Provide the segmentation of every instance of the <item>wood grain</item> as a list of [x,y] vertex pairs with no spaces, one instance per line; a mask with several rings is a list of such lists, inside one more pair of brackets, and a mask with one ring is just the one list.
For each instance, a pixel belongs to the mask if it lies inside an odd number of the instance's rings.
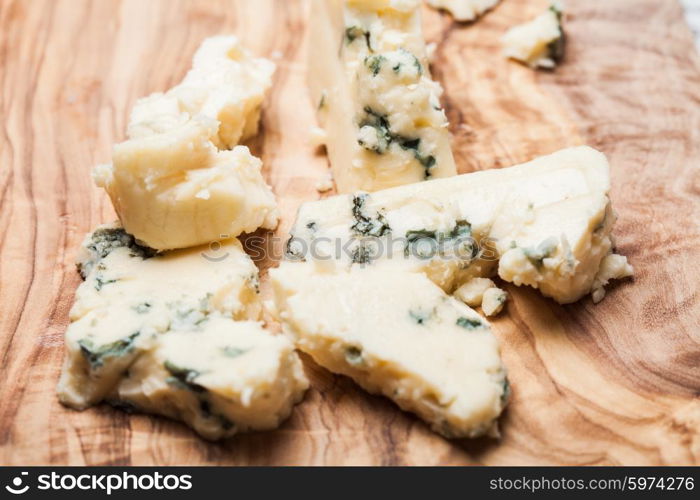
[[[612,163],[613,198],[619,217],[615,232],[620,250],[636,268],[635,278],[614,288],[597,307],[588,300],[561,307],[529,290],[507,287],[513,298],[504,314],[494,322],[513,385],[513,400],[502,421],[502,440],[447,441],[429,431],[424,425],[383,398],[368,396],[348,379],[335,376],[304,359],[313,387],[288,421],[277,431],[239,436],[218,445],[204,442],[178,423],[147,416],[128,416],[105,406],[78,413],[61,407],[55,396],[68,312],[79,279],[72,260],[85,231],[114,217],[107,197],[91,184],[90,168],[109,159],[110,144],[122,139],[128,111],[135,98],[171,86],[182,77],[198,44],[208,35],[236,32],[255,52],[275,59],[279,67],[263,120],[263,133],[250,146],[263,158],[266,175],[278,196],[285,220],[276,234],[284,236],[300,203],[320,197],[313,186],[326,170],[326,159],[308,144],[308,130],[315,118],[304,87],[306,2],[287,0],[114,0],[0,0],[0,315],[0,464],[700,464],[700,64],[676,0],[633,0],[569,2],[569,45],[565,64],[553,73],[536,73],[499,57],[498,37],[506,28],[531,16],[544,4],[538,0],[507,0],[477,23],[463,26],[432,10],[425,13],[426,36],[438,44],[434,74],[443,82],[457,161],[462,172],[510,165],[569,145],[586,143],[606,151]],[[259,263],[264,270],[275,263],[267,258]]]

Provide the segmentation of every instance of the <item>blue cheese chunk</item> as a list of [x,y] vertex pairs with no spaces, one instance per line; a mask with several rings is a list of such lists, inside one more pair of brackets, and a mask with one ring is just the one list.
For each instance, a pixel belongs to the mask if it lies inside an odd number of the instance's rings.
[[563,12],[559,4],[553,4],[548,10],[531,21],[524,24],[513,27],[502,37],[503,53],[506,57],[516,60],[534,68],[553,69],[564,57],[565,37],[562,25]]
[[[259,293],[257,269],[237,240],[224,241],[217,248],[201,247],[158,254],[134,243],[132,238],[118,225],[107,225],[99,228],[85,239],[78,264],[86,279],[78,288],[75,302],[70,312],[71,322],[66,333],[66,353],[64,365],[57,389],[61,402],[76,409],[83,409],[106,400],[114,402],[121,401],[118,388],[125,379],[137,383],[132,366],[165,346],[162,337],[185,331],[202,350],[214,334],[208,331],[220,332],[223,328],[236,329],[239,321],[254,322],[261,318],[262,308]],[[280,384],[294,384],[300,388],[306,383],[297,366],[285,361],[285,369],[280,372]],[[284,409],[299,397],[298,391],[290,388],[291,400],[284,391],[277,396],[281,415],[288,411]],[[287,355],[281,344],[270,341],[275,348],[268,354],[273,358]],[[255,323],[255,327],[248,325],[243,330],[256,332],[255,337],[269,336]],[[144,411],[169,414],[152,406],[143,406]],[[261,416],[261,428],[267,428],[270,422]],[[206,437],[216,438],[208,431],[201,431]],[[259,343],[266,346],[267,340],[261,339]],[[247,424],[239,429],[254,428]]]
[[303,263],[285,263],[270,272],[277,313],[285,331],[295,340],[298,348],[312,356],[317,363],[333,372],[349,376],[368,391],[389,397],[404,410],[416,413],[436,431],[449,438],[497,435],[496,421],[508,400],[508,385],[504,368],[499,355],[499,346],[486,321],[470,308],[447,295],[423,275],[375,268],[367,268],[322,270],[316,262]]
[[338,196],[304,204],[300,209],[287,246],[288,258],[294,260],[335,260],[346,267],[379,266],[422,272],[449,293],[476,276],[486,278],[496,273],[504,280],[515,284],[532,286],[561,303],[571,303],[591,292],[603,259],[612,249],[611,233],[615,219],[608,194],[610,187],[608,162],[603,154],[589,147],[578,147],[560,151],[511,168],[489,170],[375,192]]
[[275,229],[279,216],[274,195],[262,176],[262,163],[244,146],[238,146],[230,151],[217,151],[210,141],[212,128],[203,120],[197,119],[169,132],[126,141],[114,147],[113,164],[97,167],[94,172],[95,182],[107,191],[125,229],[145,245],[160,250],[192,247],[254,231],[259,228]]
[[[412,0],[393,1],[383,0],[316,0],[312,9],[311,36],[308,77],[312,98],[318,105],[318,120],[326,135],[325,144],[338,191],[344,193],[360,190],[371,191],[457,174],[450,146],[447,119],[440,104],[441,86],[430,77],[426,46],[421,33],[419,2]],[[327,41],[341,39],[340,48]]]

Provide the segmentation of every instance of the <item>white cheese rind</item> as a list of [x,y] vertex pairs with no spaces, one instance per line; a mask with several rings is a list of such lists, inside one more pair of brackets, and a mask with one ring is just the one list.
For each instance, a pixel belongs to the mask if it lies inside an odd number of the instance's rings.
[[500,0],[427,0],[427,3],[434,8],[448,11],[455,20],[463,22],[475,20],[489,10],[496,6]]
[[[347,266],[367,265],[398,268],[426,273],[434,282],[449,292],[474,277],[490,277],[495,271],[505,281],[534,287],[561,303],[574,302],[591,291],[602,260],[612,249],[611,233],[614,221],[609,198],[609,165],[603,154],[589,147],[569,148],[511,168],[489,170],[366,194],[344,195],[304,204],[299,211],[288,247],[290,258],[318,260],[336,259]],[[363,260],[362,248],[381,244],[381,253]],[[427,252],[420,253],[423,243],[428,244]]]
[[[410,1],[395,3],[378,0],[357,1],[349,0],[316,0],[312,9],[308,82],[313,102],[318,105],[318,119],[327,136],[326,145],[337,189],[344,193],[360,190],[372,191],[425,180],[455,175],[456,169],[450,148],[446,117],[438,102],[443,89],[430,78],[425,43],[422,37],[418,2]],[[339,39],[340,47],[327,41]]]
[[514,27],[504,34],[502,38],[503,52],[504,56],[521,62],[533,68],[553,69],[563,57],[564,45],[564,32],[562,26],[562,9],[557,5],[552,5],[548,10],[531,21]]
[[496,421],[509,398],[504,366],[500,360],[498,342],[489,329],[488,323],[467,306],[448,296],[423,275],[375,268],[323,271],[314,263],[284,263],[270,272],[277,312],[285,331],[294,338],[298,348],[312,356],[317,363],[334,372],[349,376],[368,391],[389,397],[403,409],[417,414],[436,431],[450,438],[497,434]]
[[254,59],[232,36],[206,39],[195,55],[192,69],[181,83],[167,92],[154,94],[138,101],[134,107],[128,129],[129,139],[113,147],[112,164],[97,166],[94,171],[95,183],[107,191],[123,226],[141,242],[152,248],[163,250],[191,247],[253,231],[259,228],[275,229],[279,217],[273,193],[262,176],[260,160],[252,156],[247,148],[235,144],[257,132],[261,104],[266,91],[270,87],[274,64],[263,59]]
[[[66,357],[57,390],[62,403],[77,409],[83,409],[105,400],[115,403],[124,402],[119,389],[125,382],[130,388],[130,397],[137,393],[136,387],[147,383],[131,370],[138,363],[140,373],[150,371],[148,359],[157,359],[171,342],[163,338],[176,333],[188,335],[193,345],[187,350],[194,361],[216,346],[214,340],[224,330],[241,330],[258,339],[256,343],[270,362],[279,364],[275,393],[252,406],[247,403],[249,417],[239,422],[235,403],[222,414],[240,425],[230,428],[225,420],[209,418],[203,423],[204,414],[186,410],[193,401],[183,396],[182,419],[206,438],[217,439],[248,428],[269,428],[273,420],[289,413],[289,408],[300,398],[306,383],[299,360],[291,355],[292,343],[269,340],[272,336],[254,322],[260,318],[262,310],[258,287],[258,271],[237,240],[224,241],[218,248],[202,247],[155,255],[153,251],[136,245],[118,225],[108,225],[99,228],[85,239],[78,265],[86,278],[76,291],[76,299],[70,313],[71,322],[66,333]],[[138,405],[141,410],[177,418],[170,407],[160,407],[155,403]],[[246,391],[261,395],[262,388],[253,384]],[[240,380],[256,381],[254,370]],[[231,396],[235,401],[238,396],[236,391]],[[271,405],[277,409],[270,414]],[[272,384],[271,378],[265,386]]]

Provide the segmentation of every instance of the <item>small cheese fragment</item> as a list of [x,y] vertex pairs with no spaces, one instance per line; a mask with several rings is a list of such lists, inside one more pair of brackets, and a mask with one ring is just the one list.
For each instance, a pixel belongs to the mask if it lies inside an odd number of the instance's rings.
[[437,9],[441,9],[449,11],[452,16],[455,20],[463,22],[468,21],[473,21],[498,4],[500,0],[426,0],[429,5]]
[[[456,169],[449,143],[448,123],[439,101],[443,89],[430,77],[425,43],[421,33],[419,3],[413,0],[394,2],[386,0],[315,0],[312,10],[311,35],[308,78],[313,102],[318,103],[318,119],[327,134],[326,146],[338,190],[345,193],[360,190],[372,191],[429,179],[456,175]],[[341,39],[340,49],[327,41]]]
[[[261,317],[262,305],[259,299],[258,270],[236,239],[225,241],[217,247],[201,247],[158,254],[139,245],[116,224],[99,227],[85,239],[79,260],[79,268],[85,279],[76,292],[76,300],[70,312],[71,323],[66,332],[66,357],[57,390],[62,403],[77,409],[83,409],[105,400],[115,402],[121,401],[118,388],[127,378],[136,383],[131,367],[145,356],[151,356],[164,345],[161,338],[176,332],[187,332],[198,349],[205,350],[212,336],[208,331],[220,332],[223,320],[227,329],[235,329],[238,321],[256,321]],[[279,384],[302,387],[306,380],[298,376],[299,369],[284,361],[285,371],[279,374]],[[278,405],[280,416],[299,396],[298,391],[290,389],[291,399],[283,392],[272,397],[262,405]],[[291,345],[277,347],[265,355],[281,359],[288,356]],[[267,428],[270,423],[267,409],[257,408],[260,413],[260,428]],[[220,425],[221,435],[229,435],[237,430],[227,428],[224,421],[212,420]],[[168,410],[147,406],[143,410],[173,416]],[[245,330],[259,330],[258,336],[269,335],[258,326],[247,326]],[[205,431],[208,437],[215,438],[210,429]],[[251,386],[249,390],[257,391],[259,387]],[[242,429],[251,427],[246,422]]]
[[288,263],[270,271],[277,310],[285,331],[295,339],[298,348],[312,356],[317,363],[333,372],[349,376],[369,392],[386,395],[403,409],[416,413],[436,431],[449,438],[474,437],[486,434],[497,435],[496,421],[508,400],[508,385],[497,342],[485,320],[464,304],[448,296],[423,275],[375,268],[325,271],[314,263]]
[[560,151],[511,168],[489,170],[375,192],[337,196],[301,205],[287,248],[288,258],[296,260],[337,260],[346,266],[382,266],[422,272],[449,293],[474,277],[491,277],[496,271],[503,280],[516,284],[532,286],[561,303],[571,303],[591,292],[602,261],[612,248],[611,232],[615,220],[608,195],[610,186],[608,162],[603,154],[589,147],[578,147]]
[[115,146],[112,165],[104,165],[95,169],[94,176],[97,185],[106,189],[125,229],[147,246],[160,250],[191,247],[253,231],[259,228],[275,229],[279,217],[275,197],[261,174],[262,162],[251,154],[246,146],[238,146],[230,151],[217,151],[210,141],[210,129],[205,121],[192,120],[180,127],[163,133],[130,140]]
[[507,293],[503,290],[496,287],[493,287],[488,289],[484,292],[481,306],[483,311],[486,316],[493,316],[502,311],[507,299]]
[[125,229],[140,242],[154,249],[163,250],[191,247],[253,231],[259,228],[275,229],[278,219],[276,201],[261,172],[261,162],[242,146],[233,146],[257,132],[261,104],[266,91],[270,87],[274,64],[263,59],[255,59],[232,37],[223,36],[206,39],[195,55],[192,69],[181,83],[165,93],[156,93],[137,102],[132,112],[128,130],[129,139],[114,146],[112,164],[97,166],[94,171],[95,183],[106,190]]
[[608,285],[610,280],[615,279],[621,279],[633,276],[633,268],[628,262],[626,257],[618,254],[611,253],[604,258],[593,283],[592,299],[594,303],[600,302],[605,296],[605,289],[604,287]]
[[283,335],[272,335],[255,322],[233,321],[227,318],[213,317],[196,329],[170,332],[155,338],[155,345],[130,365],[128,377],[122,378],[113,396],[122,404],[137,411],[158,414],[184,422],[206,439],[216,440],[249,430],[266,430],[276,428],[291,412],[293,406],[300,401],[308,385],[302,366],[291,342]]
[[197,115],[203,115],[219,122],[218,128],[212,136],[212,142],[220,149],[230,149],[257,133],[261,109],[265,94],[272,85],[272,76],[275,70],[275,64],[265,58],[256,58],[245,48],[235,36],[223,35],[205,39],[194,55],[192,68],[181,83],[164,93],[156,93],[137,101],[132,111],[128,128],[128,135],[131,139],[167,131]]
[[563,11],[557,4],[553,4],[548,10],[530,22],[513,27],[502,37],[503,53],[506,57],[514,59],[534,68],[552,69],[563,59],[564,54],[565,38],[562,26]]
[[323,193],[331,190],[334,188],[334,184],[332,176],[330,172],[328,172],[316,183],[315,187],[317,191]]
[[494,283],[491,279],[485,278],[473,278],[456,289],[453,295],[466,304],[472,307],[476,307],[481,306],[483,298],[484,292],[489,289],[495,287]]

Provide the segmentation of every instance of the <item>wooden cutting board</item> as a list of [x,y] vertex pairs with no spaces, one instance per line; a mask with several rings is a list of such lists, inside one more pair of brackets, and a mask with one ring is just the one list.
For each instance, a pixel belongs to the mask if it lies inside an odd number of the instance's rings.
[[[284,219],[271,246],[278,251],[300,203],[320,197],[313,186],[326,170],[326,159],[308,144],[308,131],[315,119],[305,89],[307,4],[299,0],[245,0],[0,0],[0,298],[0,464],[700,464],[700,63],[676,0],[570,0],[566,23],[569,40],[566,63],[553,73],[537,73],[499,57],[499,36],[508,27],[532,17],[545,6],[541,0],[507,0],[473,26],[454,23],[449,16],[425,10],[426,37],[437,43],[434,74],[443,84],[456,157],[461,172],[508,166],[568,146],[587,143],[608,153],[612,166],[612,196],[619,218],[615,231],[619,250],[636,268],[635,280],[620,283],[595,307],[589,299],[561,307],[531,290],[506,287],[512,296],[506,312],[494,321],[514,390],[512,403],[502,419],[502,439],[447,441],[382,397],[369,396],[348,379],[330,374],[304,358],[313,386],[291,417],[278,431],[238,436],[220,444],[205,443],[182,425],[159,418],[127,415],[104,406],[77,413],[59,405],[54,390],[61,366],[67,315],[79,279],[72,261],[85,232],[114,216],[107,197],[90,181],[91,166],[108,160],[111,144],[123,138],[130,106],[136,98],[174,85],[186,73],[194,50],[205,36],[235,32],[257,53],[274,59],[279,67],[263,120],[262,135],[250,145],[265,163],[265,174],[279,198]],[[263,270],[275,264],[267,258],[259,263]]]

